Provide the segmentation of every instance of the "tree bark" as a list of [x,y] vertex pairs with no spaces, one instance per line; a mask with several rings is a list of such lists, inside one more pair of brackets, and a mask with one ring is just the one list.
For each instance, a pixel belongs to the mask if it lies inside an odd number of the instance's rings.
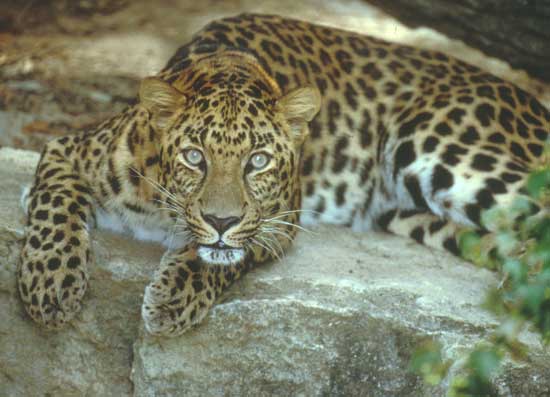
[[461,39],[470,46],[478,48],[487,54],[508,61],[512,67],[523,69],[533,76],[550,82],[550,0],[390,0],[366,0],[410,26],[414,27],[422,25],[431,27],[451,37]]

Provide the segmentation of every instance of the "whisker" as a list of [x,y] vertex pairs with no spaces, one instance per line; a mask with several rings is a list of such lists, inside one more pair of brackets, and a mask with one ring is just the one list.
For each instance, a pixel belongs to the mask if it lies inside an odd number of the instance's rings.
[[280,230],[276,229],[267,229],[266,231],[267,233],[276,234],[280,235],[286,238],[290,241],[293,241],[293,238],[287,233],[284,232]]
[[[260,239],[261,239],[261,241],[268,245],[272,248],[272,253],[275,255],[278,260],[281,260],[281,255],[285,255],[284,254],[284,251],[278,240],[274,238],[270,238],[269,236],[263,235],[257,235],[256,237]],[[281,254],[280,256],[279,253],[274,245],[277,244]]]
[[269,223],[272,222],[274,223],[281,224],[297,228],[298,229],[308,233],[313,233],[313,232],[299,225],[293,223],[280,220],[276,219],[272,219],[268,221],[265,222]]

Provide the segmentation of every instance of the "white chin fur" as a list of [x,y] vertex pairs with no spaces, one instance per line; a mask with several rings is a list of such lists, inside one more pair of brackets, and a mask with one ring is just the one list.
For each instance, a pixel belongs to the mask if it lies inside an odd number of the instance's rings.
[[244,249],[240,248],[222,249],[211,248],[211,247],[200,246],[197,252],[199,256],[205,263],[215,265],[230,265],[235,264],[241,262],[244,258]]

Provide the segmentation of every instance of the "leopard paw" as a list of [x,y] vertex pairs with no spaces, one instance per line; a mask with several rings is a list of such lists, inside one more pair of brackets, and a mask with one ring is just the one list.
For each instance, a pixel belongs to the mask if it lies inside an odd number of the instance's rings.
[[174,290],[169,289],[162,283],[154,283],[147,286],[145,290],[144,299],[142,307],[142,316],[147,332],[153,335],[161,336],[176,336],[182,334],[196,324],[200,323],[205,317],[214,300],[205,294],[195,294],[184,291],[171,295]]
[[24,264],[18,282],[19,290],[26,310],[34,321],[42,324],[50,329],[58,329],[74,318],[81,309],[81,302],[87,287],[87,275],[81,270],[70,271],[62,270],[51,271],[39,262]]

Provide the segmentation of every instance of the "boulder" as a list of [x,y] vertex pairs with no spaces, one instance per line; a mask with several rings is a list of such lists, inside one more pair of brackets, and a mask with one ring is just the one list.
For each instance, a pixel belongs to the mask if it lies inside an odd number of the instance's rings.
[[550,0],[472,0],[460,1],[438,0],[366,0],[370,3],[382,9],[400,21],[411,27],[428,26],[450,37],[462,40],[468,45],[482,50],[485,54],[507,61],[512,67],[525,70],[534,77],[550,82]]
[[[162,247],[101,231],[92,232],[95,263],[91,268],[91,281],[82,312],[70,326],[58,332],[47,331],[34,324],[25,313],[16,291],[15,274],[24,222],[19,202],[20,189],[31,182],[38,155],[32,152],[3,148],[0,153],[0,282],[0,396],[234,396],[444,396],[450,379],[435,387],[428,386],[406,369],[412,352],[425,338],[434,338],[443,344],[445,357],[455,358],[488,335],[498,322],[480,307],[486,290],[500,281],[495,274],[466,263],[443,252],[433,251],[402,238],[377,233],[355,234],[347,229],[324,227],[300,234],[294,247],[281,262],[266,265],[251,272],[229,290],[201,324],[186,334],[173,339],[152,337],[145,333],[140,317],[140,306],[144,289],[162,255]],[[531,348],[528,361],[519,363],[509,361],[495,382],[500,396],[548,396],[550,392],[550,359],[535,335],[525,332],[521,339]],[[455,374],[460,368],[457,364],[450,371]]]

